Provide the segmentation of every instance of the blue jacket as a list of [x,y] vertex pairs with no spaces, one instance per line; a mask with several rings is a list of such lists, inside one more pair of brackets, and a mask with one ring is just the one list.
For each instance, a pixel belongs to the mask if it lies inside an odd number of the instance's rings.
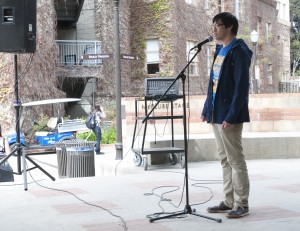
[[[251,63],[252,52],[241,38],[237,40],[225,58],[220,71],[220,75],[214,103],[214,109],[212,112],[213,75],[211,71],[207,96],[201,116],[206,116],[206,122],[221,124],[225,121],[231,124],[241,123],[250,121],[248,106],[249,86],[249,70]],[[222,47],[223,45],[217,45],[214,60]]]

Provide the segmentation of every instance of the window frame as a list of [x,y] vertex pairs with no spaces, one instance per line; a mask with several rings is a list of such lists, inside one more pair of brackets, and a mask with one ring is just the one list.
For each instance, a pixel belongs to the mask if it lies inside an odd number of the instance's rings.
[[205,9],[207,10],[211,10],[212,6],[212,0],[205,0]]
[[271,34],[272,28],[272,24],[268,22],[266,22],[266,43],[269,44],[271,43],[271,38],[272,32]]
[[[197,42],[190,40],[186,40],[186,57],[188,62],[196,53],[196,49],[190,51],[191,48],[197,45]],[[199,75],[198,74],[198,58],[197,55],[191,63],[190,62],[189,69],[189,74],[193,76]]]
[[195,5],[195,0],[185,0],[185,2],[189,5]]
[[241,0],[235,0],[235,13],[238,20],[241,18],[242,12],[242,4]]
[[211,46],[207,46],[206,52],[207,50],[207,75],[210,76],[211,72],[212,65],[213,63],[213,59],[212,48]]
[[272,63],[268,63],[267,66],[267,76],[268,84],[271,85],[273,84],[273,67]]
[[219,14],[220,13],[224,11],[224,9],[223,11],[224,7],[224,3],[223,0],[218,0],[217,6]]
[[[146,52],[145,50],[146,56],[146,70],[147,74],[157,74],[160,72],[159,65],[160,60],[159,57],[159,42],[158,38],[151,38],[146,40]],[[149,61],[150,57],[149,57],[150,55],[154,56],[154,60]],[[152,41],[152,43],[150,48],[150,44]],[[156,70],[155,72],[151,70]],[[150,58],[153,59],[153,57]]]

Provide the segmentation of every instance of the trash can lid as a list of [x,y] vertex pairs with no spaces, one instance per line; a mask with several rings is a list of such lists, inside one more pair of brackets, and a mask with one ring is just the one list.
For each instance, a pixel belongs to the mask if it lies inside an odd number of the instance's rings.
[[90,151],[94,151],[93,148],[87,147],[68,147],[67,146],[66,151],[75,151],[79,152]]
[[95,143],[95,141],[88,141],[77,139],[72,139],[70,140],[62,140],[56,143],[56,147],[64,148],[69,147],[90,147],[90,148],[94,147]]

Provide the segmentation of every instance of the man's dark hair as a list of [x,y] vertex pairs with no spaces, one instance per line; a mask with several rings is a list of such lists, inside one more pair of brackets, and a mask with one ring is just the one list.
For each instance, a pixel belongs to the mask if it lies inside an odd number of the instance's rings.
[[213,23],[220,22],[224,24],[226,28],[232,26],[231,32],[235,35],[237,35],[239,24],[237,18],[235,16],[228,12],[223,12],[214,16],[213,21]]

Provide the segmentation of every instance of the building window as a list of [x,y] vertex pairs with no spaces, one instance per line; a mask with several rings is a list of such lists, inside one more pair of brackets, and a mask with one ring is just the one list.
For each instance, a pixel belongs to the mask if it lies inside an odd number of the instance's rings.
[[262,33],[260,33],[261,29],[260,30],[262,23],[262,18],[261,17],[257,17],[256,31],[260,34]]
[[207,49],[207,75],[210,76],[211,69],[212,65],[212,58],[211,47],[208,46]]
[[241,0],[235,0],[235,6],[236,4],[235,11],[235,12],[237,19],[240,19],[241,13]]
[[273,68],[272,69],[272,65],[273,64],[269,63],[267,69],[267,76],[268,84],[271,85],[273,84],[272,70]]
[[279,2],[277,2],[277,7],[276,7],[278,14],[278,18],[279,18],[286,21],[290,21],[289,8],[289,7],[286,3],[282,2],[277,1]]
[[280,9],[280,18],[282,19],[286,19],[285,10],[286,12],[286,4],[282,3]]
[[268,45],[271,41],[271,23],[266,23],[266,42]]
[[287,81],[288,77],[288,74],[290,74],[286,71],[284,71],[283,74],[283,81]]
[[[195,54],[197,50],[198,49],[195,49],[191,51],[189,50],[198,44],[194,43],[196,42],[191,41],[187,41],[186,44],[187,52],[186,50],[187,54],[187,61],[191,60],[191,59]],[[192,75],[197,75],[197,66],[198,60],[197,55],[191,63],[190,62],[189,69],[189,74]]]
[[205,8],[206,10],[210,10],[211,8],[212,2],[211,1],[213,0],[205,0]]
[[185,0],[187,4],[192,5],[194,4],[194,0]]
[[150,74],[154,74],[159,73],[159,43],[158,39],[151,39],[146,41],[146,53],[147,69],[147,73]]
[[223,0],[218,0],[218,11],[219,13],[223,12]]

